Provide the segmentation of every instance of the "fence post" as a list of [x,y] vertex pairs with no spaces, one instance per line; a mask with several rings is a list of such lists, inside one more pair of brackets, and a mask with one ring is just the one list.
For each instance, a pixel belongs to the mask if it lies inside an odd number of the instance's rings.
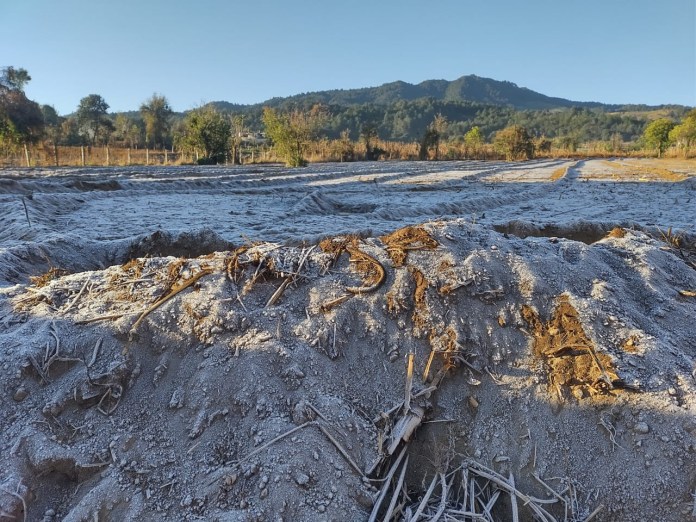
[[131,147],[128,147],[127,152],[127,164],[130,165],[131,163]]
[[24,145],[25,158],[27,167],[30,167],[30,162],[28,149],[26,143]]
[[149,165],[149,148],[146,148],[146,165]]
[[54,142],[53,147],[54,162],[56,167],[58,167],[59,166],[58,151],[57,145]]
[[168,151],[166,147],[164,149],[164,164],[167,165],[168,161]]
[[84,145],[81,145],[81,166],[84,167],[85,165],[85,154]]
[[110,164],[110,157],[108,144],[105,148],[106,154],[106,166],[109,166]]

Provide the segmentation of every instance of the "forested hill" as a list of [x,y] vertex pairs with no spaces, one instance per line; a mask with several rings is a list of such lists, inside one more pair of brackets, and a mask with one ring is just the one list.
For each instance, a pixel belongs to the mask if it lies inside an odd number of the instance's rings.
[[[468,75],[452,81],[442,80],[427,80],[415,85],[400,81],[384,84],[380,86],[354,89],[341,89],[307,93],[286,97],[267,100],[262,105],[277,106],[293,103],[302,105],[318,103],[329,105],[347,106],[364,104],[389,105],[399,101],[411,101],[423,98],[431,98],[438,101],[453,102],[472,102],[482,104],[511,107],[520,110],[537,110],[576,107],[597,108],[608,110],[618,110],[620,106],[591,102],[578,102],[560,98],[550,97],[507,81],[501,81],[472,75]],[[225,102],[216,102],[222,109],[235,110]]]

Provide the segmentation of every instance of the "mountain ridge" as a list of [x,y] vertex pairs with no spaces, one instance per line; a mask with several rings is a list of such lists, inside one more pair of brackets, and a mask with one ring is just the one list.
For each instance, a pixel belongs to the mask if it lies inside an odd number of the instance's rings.
[[413,84],[399,80],[377,86],[346,89],[334,89],[302,93],[283,97],[274,97],[260,103],[244,105],[236,104],[222,100],[209,103],[219,108],[230,110],[260,106],[279,106],[284,104],[293,103],[305,105],[315,103],[344,106],[367,104],[382,105],[389,105],[399,101],[411,101],[423,98],[432,98],[439,101],[470,102],[479,104],[509,107],[518,110],[546,110],[578,107],[601,109],[607,111],[620,111],[626,106],[646,110],[669,106],[665,105],[656,106],[623,104],[611,104],[593,101],[575,101],[565,98],[549,96],[511,82],[482,77],[472,74],[462,76],[454,80],[432,79]]

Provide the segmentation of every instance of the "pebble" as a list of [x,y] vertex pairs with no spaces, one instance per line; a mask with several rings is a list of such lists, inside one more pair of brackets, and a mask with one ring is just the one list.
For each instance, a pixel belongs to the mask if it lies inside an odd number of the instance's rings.
[[304,486],[308,484],[310,480],[309,476],[301,472],[299,472],[295,474],[294,479],[297,484],[301,486]]
[[49,509],[45,512],[44,516],[49,517],[53,517],[56,515],[56,511],[52,509]]
[[28,395],[29,394],[28,390],[25,387],[21,386],[14,392],[13,398],[16,402],[20,402],[24,400]]
[[643,422],[639,422],[634,426],[633,431],[640,434],[647,434],[649,431],[649,427],[647,423]]
[[260,498],[263,499],[267,497],[269,493],[268,488],[263,488],[260,494]]

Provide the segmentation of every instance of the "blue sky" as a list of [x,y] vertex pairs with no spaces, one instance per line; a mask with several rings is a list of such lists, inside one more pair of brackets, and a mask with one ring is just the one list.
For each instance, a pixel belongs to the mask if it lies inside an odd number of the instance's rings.
[[134,110],[154,92],[165,94],[175,110],[182,111],[208,101],[224,100],[236,103],[257,103],[272,97],[326,89],[373,86],[400,79],[414,84],[427,79],[455,79],[468,73],[513,82],[548,95],[582,101],[696,105],[696,2],[689,0],[424,0],[332,2],[328,0],[201,0],[185,2],[174,0],[0,0],[0,66],[26,67],[33,79],[27,88],[28,97],[52,105],[62,114],[74,111],[82,97],[92,93],[101,94],[114,110]]

